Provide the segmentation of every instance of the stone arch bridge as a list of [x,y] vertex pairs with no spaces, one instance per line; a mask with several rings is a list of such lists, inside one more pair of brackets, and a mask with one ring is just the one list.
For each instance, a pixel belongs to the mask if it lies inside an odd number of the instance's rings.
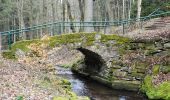
[[[84,56],[84,58],[79,60],[75,62],[72,66],[73,71],[78,73],[92,78],[114,88],[120,89],[133,90],[135,91],[138,90],[141,83],[146,74],[152,72],[149,66],[153,63],[149,60],[154,58],[163,59],[168,53],[169,55],[170,42],[169,38],[161,40],[162,39],[150,40],[137,40],[128,38],[114,34],[110,34],[90,33],[77,33],[73,34],[66,34],[49,37],[39,40],[32,40],[20,41],[13,44],[10,51],[4,52],[3,55],[13,56],[13,53],[20,49],[26,52],[28,51],[28,45],[33,44],[38,47],[42,47],[42,50],[38,48],[34,49],[34,51],[43,51],[45,48],[48,53],[49,48],[60,47],[64,46],[68,49],[63,51],[66,52],[62,54],[63,50],[55,54],[56,51],[52,52],[49,57],[53,56],[53,59],[57,59],[58,55],[65,55],[65,58],[69,58],[73,55],[67,55],[70,51],[75,50],[81,52]],[[48,44],[47,48],[42,46]],[[169,59],[168,55],[167,55],[167,59]],[[161,63],[160,61],[156,63]]]

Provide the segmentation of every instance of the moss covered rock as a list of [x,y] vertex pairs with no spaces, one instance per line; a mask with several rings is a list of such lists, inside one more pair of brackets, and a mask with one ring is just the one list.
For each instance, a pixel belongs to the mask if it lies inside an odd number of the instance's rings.
[[153,86],[152,80],[152,76],[148,75],[144,78],[143,84],[141,86],[141,91],[145,93],[147,94],[145,95],[147,95],[149,99],[162,99],[169,100],[170,98],[170,81],[165,81],[160,84],[155,86],[154,84]]

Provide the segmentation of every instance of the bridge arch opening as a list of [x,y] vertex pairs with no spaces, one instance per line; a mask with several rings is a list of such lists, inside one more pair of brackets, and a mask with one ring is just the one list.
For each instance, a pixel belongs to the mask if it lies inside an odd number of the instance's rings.
[[101,56],[101,55],[98,54],[92,51],[85,48],[79,47],[81,48],[77,48],[77,50],[81,52],[85,57],[84,58],[84,64],[85,64],[84,68],[85,66],[84,70],[89,73],[91,74],[93,74],[91,73],[96,74],[102,71],[102,69],[105,65],[105,62]]

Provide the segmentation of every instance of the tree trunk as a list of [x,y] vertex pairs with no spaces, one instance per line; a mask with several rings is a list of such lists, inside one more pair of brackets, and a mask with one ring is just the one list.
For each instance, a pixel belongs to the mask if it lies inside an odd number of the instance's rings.
[[[85,15],[84,20],[85,22],[89,22],[93,21],[93,0],[85,0]],[[94,28],[91,26],[94,24],[90,23],[86,23],[85,26],[86,26],[85,29],[86,32],[90,32],[94,31]]]
[[142,0],[138,0],[137,7],[137,19],[139,19],[141,15],[141,6]]
[[[84,21],[84,0],[78,0],[79,4],[80,14],[80,25],[83,25],[82,24],[82,21]],[[80,30],[79,29],[80,32],[84,30],[83,27],[83,26],[80,26]]]
[[0,52],[1,54],[2,47],[2,43],[1,32],[0,34]]
[[129,6],[128,15],[128,19],[132,18],[131,17],[132,4],[131,0],[129,0]]
[[124,21],[125,17],[125,0],[123,0],[123,4],[122,11],[123,9],[122,18]]
[[[19,24],[20,29],[25,28],[25,25],[23,17],[23,7],[24,3],[23,5],[24,1],[22,0],[20,1],[18,1],[17,4],[18,10]],[[23,33],[21,30],[21,33],[20,38],[22,39],[26,39],[26,35],[24,31]]]

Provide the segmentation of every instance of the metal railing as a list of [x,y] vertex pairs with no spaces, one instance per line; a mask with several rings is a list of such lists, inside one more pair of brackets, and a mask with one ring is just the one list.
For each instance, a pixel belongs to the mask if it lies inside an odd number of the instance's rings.
[[139,19],[120,20],[116,21],[94,21],[86,22],[78,21],[62,22],[58,21],[50,23],[43,24],[25,28],[13,30],[2,32],[0,34],[1,40],[0,44],[1,42],[2,49],[10,49],[11,44],[17,41],[25,39],[33,39],[42,37],[44,34],[55,35],[65,33],[69,33],[76,32],[85,31],[85,28],[93,28],[93,31],[101,32],[106,33],[110,33],[124,34],[133,30],[136,29],[140,30],[144,28],[143,27],[146,21],[150,20],[150,19],[162,16],[169,16],[170,14],[170,12],[156,13],[157,12],[161,9],[159,8],[152,13],[147,16],[139,18]]

